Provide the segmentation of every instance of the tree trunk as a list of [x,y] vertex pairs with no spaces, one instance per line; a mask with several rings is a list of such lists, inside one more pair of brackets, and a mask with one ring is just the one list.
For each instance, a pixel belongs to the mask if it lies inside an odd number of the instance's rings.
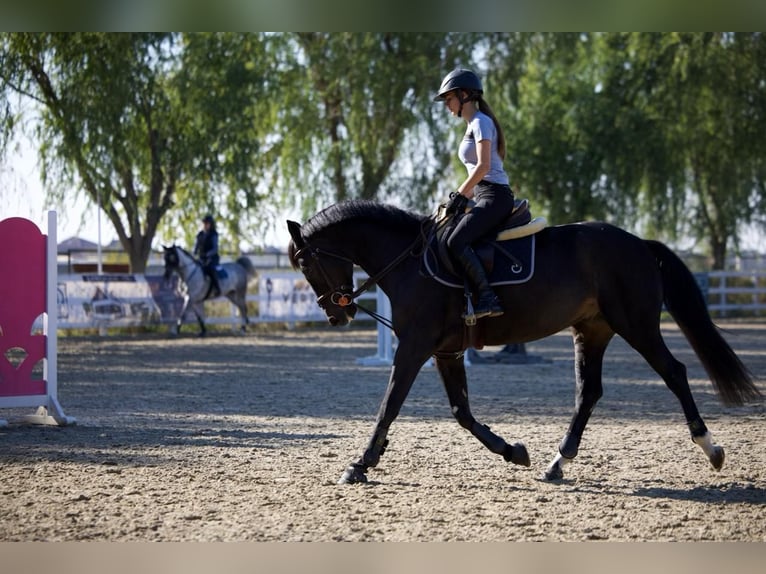
[[726,248],[727,243],[726,238],[722,238],[716,235],[711,235],[710,240],[710,245],[712,260],[712,270],[725,270],[727,249]]

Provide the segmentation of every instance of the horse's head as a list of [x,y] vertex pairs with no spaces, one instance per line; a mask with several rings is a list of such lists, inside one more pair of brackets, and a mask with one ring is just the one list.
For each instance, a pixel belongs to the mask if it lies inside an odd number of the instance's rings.
[[317,303],[325,312],[331,325],[346,325],[354,318],[357,309],[352,296],[354,291],[353,272],[353,260],[334,252],[331,246],[327,248],[321,247],[319,242],[315,245],[308,243],[303,237],[300,224],[288,220],[287,225],[292,239],[288,248],[289,257],[293,267],[301,270],[317,296]]
[[165,264],[164,277],[166,281],[169,279],[172,273],[178,270],[179,264],[179,259],[178,252],[175,245],[169,247],[163,246],[164,254],[164,262]]

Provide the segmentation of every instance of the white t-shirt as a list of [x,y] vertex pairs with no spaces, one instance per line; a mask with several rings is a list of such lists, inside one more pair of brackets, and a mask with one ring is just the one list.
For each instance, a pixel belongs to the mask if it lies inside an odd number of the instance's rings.
[[498,153],[497,146],[497,132],[493,120],[483,112],[477,111],[467,126],[466,132],[459,146],[458,157],[468,170],[469,174],[475,169],[478,162],[477,148],[476,141],[491,140],[491,159],[489,172],[484,176],[484,180],[494,183],[509,185],[509,179],[503,167],[503,162]]

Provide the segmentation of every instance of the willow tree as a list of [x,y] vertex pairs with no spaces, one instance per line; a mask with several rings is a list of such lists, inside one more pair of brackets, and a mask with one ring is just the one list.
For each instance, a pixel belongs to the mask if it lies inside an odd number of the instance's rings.
[[604,80],[605,89],[620,103],[620,113],[634,113],[642,136],[631,156],[613,160],[613,166],[631,161],[637,167],[622,185],[641,185],[643,203],[641,209],[655,229],[673,236],[684,233],[707,245],[713,269],[723,269],[728,248],[736,247],[742,226],[766,215],[766,37],[761,33],[686,33],[682,34],[615,34],[606,37],[605,62],[611,62]]
[[353,198],[388,200],[394,198],[411,207],[422,207],[438,190],[442,172],[448,167],[452,151],[448,146],[450,126],[444,121],[443,110],[433,104],[432,98],[443,75],[458,63],[467,63],[473,45],[463,34],[334,33],[301,33],[290,36],[295,49],[284,54],[280,89],[275,95],[281,105],[273,150],[278,188],[282,190],[287,203],[299,204],[306,215],[322,204]]
[[566,223],[574,220],[619,218],[623,208],[607,187],[603,178],[603,156],[609,134],[599,133],[597,116],[602,112],[595,88],[597,81],[597,70],[593,64],[595,49],[592,34],[516,34],[495,36],[488,54],[490,66],[489,82],[493,90],[488,96],[505,127],[507,142],[506,166],[517,194],[532,200],[533,208],[545,212],[553,223]]
[[[3,134],[5,138],[17,127],[24,109],[40,115],[33,120],[46,189],[65,203],[75,194],[85,193],[90,200],[101,205],[128,255],[133,272],[143,272],[162,218],[181,203],[184,209],[214,207],[219,197],[234,194],[248,206],[258,202],[257,178],[253,174],[260,137],[256,120],[272,102],[257,97],[270,65],[263,42],[246,35],[113,34],[91,33],[61,34],[10,34],[0,35],[0,101],[4,103]],[[22,106],[14,109],[15,95],[21,96]]]
[[515,184],[557,223],[588,218],[605,219],[644,231],[645,235],[671,239],[690,238],[707,246],[715,269],[723,268],[728,248],[736,247],[742,226],[766,217],[766,37],[762,33],[674,34],[523,34],[495,36],[489,53],[491,78],[509,78],[495,111],[505,120],[508,134],[508,169]]

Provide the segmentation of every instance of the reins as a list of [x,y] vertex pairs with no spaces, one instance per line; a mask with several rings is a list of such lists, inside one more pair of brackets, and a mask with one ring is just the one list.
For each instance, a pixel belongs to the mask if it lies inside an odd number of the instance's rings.
[[[334,304],[343,307],[353,304],[380,323],[393,330],[393,324],[391,320],[368,308],[355,301],[359,296],[376,284],[410,256],[417,257],[422,251],[415,250],[420,244],[425,249],[428,244],[428,233],[437,230],[446,220],[437,223],[436,215],[431,215],[423,222],[418,237],[404,250],[381,270],[366,279],[357,289],[345,292],[349,289],[353,289],[353,286],[342,285],[336,288],[331,288],[316,299],[320,307],[324,308],[324,301],[328,299]],[[345,256],[318,248],[314,248],[307,244],[296,253],[296,258],[303,250],[308,250],[318,267],[328,285],[332,284],[319,259],[319,255],[327,256],[354,264],[353,260]]]
[[[378,273],[364,281],[351,295],[352,301],[369,289],[407,258],[410,256],[418,256],[413,251],[420,241],[424,241],[424,234],[422,226],[421,232],[417,239],[405,250]],[[357,307],[377,321],[393,331],[393,325],[392,320],[356,302]]]

